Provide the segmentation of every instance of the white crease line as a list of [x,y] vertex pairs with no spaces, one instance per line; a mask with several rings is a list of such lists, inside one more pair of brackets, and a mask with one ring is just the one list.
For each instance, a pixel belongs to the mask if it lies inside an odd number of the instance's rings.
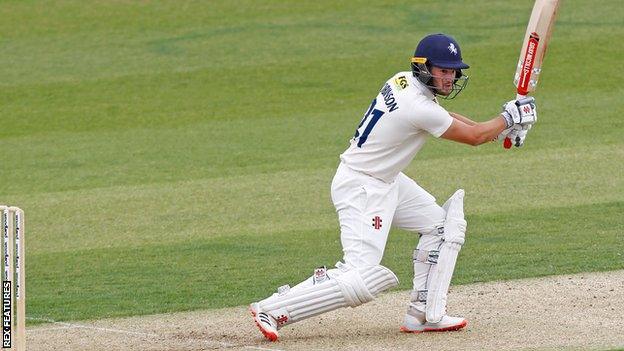
[[160,338],[161,335],[143,332],[129,331],[125,330],[108,328],[91,326],[88,325],[74,324],[62,322],[56,322],[56,324],[62,325],[66,326],[70,328],[76,328],[89,329],[99,331],[118,333],[132,335],[146,336],[151,337]]
[[[43,321],[61,326],[62,327],[48,328],[39,328],[34,330],[42,331],[57,330],[76,328],[88,329],[100,331],[119,333],[130,335],[136,335],[152,337],[153,338],[166,339],[173,340],[162,335],[153,333],[139,332],[117,329],[98,327],[86,325],[62,322],[58,322],[52,319],[35,317],[28,317],[26,319]],[[192,339],[184,340],[176,339],[174,340],[190,343],[199,342],[211,345],[217,344],[225,348],[232,348],[237,347],[247,349],[270,351],[284,351],[279,349],[258,347],[256,346],[238,345],[220,341],[199,339],[194,338]]]
[[79,328],[96,330],[101,331],[112,332],[133,335],[137,335],[153,337],[161,337],[160,335],[151,333],[140,332],[130,331],[119,329],[105,328],[86,325],[69,323],[63,322],[58,322],[51,319],[43,318],[27,318],[30,319],[44,321],[65,327],[66,328]]
[[28,331],[29,333],[36,332],[43,332],[59,330],[70,329],[70,327],[65,326],[62,326],[58,327],[41,328],[33,329],[29,329]]

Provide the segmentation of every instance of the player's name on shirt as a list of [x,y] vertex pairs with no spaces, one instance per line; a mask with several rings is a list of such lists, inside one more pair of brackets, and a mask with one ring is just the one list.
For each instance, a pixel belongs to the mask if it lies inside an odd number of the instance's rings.
[[381,91],[380,92],[384,99],[385,104],[388,109],[388,112],[392,112],[398,109],[399,108],[397,103],[393,95],[391,86],[387,83],[385,83],[385,84]]

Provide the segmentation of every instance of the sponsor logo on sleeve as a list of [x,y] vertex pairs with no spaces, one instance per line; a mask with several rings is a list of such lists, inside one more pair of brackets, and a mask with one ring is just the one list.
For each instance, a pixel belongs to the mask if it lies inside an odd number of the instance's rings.
[[405,76],[400,76],[395,79],[395,83],[396,87],[400,90],[405,88],[409,85]]

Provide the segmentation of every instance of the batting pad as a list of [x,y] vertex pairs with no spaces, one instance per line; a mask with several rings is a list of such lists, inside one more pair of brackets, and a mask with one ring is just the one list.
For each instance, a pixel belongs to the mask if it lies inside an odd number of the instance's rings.
[[459,189],[447,200],[443,207],[447,213],[444,228],[444,240],[440,247],[437,264],[432,266],[431,271],[432,276],[427,294],[426,311],[426,318],[428,322],[435,323],[440,322],[446,313],[447,295],[459,251],[465,240],[466,223],[463,208],[464,190]]
[[291,290],[284,294],[275,294],[268,298],[259,302],[260,308],[276,319],[279,327],[343,307],[355,307],[373,300],[379,293],[398,285],[398,279],[392,271],[380,265],[355,268],[332,269],[327,272],[330,279],[320,283],[305,288]]

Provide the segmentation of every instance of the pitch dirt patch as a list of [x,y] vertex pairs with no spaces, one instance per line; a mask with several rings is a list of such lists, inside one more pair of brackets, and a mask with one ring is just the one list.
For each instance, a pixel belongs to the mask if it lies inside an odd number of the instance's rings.
[[624,346],[622,323],[624,319],[624,270],[602,273],[591,273],[491,283],[483,283],[453,287],[449,296],[449,310],[452,314],[465,316],[470,322],[464,331],[445,333],[406,334],[398,331],[410,292],[396,292],[383,295],[373,302],[354,309],[343,309],[284,328],[281,332],[281,340],[275,344],[265,341],[254,325],[246,307],[172,314],[70,323],[52,323],[27,329],[28,350],[158,350],[162,351],[177,350],[406,350],[422,349],[443,350],[505,350],[606,349]]

